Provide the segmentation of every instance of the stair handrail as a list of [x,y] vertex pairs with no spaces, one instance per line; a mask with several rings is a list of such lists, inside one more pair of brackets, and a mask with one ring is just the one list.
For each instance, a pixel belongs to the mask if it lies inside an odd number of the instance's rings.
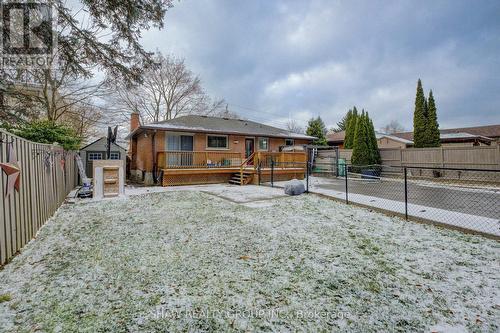
[[243,171],[248,164],[248,162],[254,158],[255,152],[254,152],[250,155],[241,163],[240,168],[240,185],[243,185]]
[[240,165],[240,167],[242,167],[246,166],[251,159],[253,159],[253,158],[255,154],[255,152],[254,152],[246,158]]

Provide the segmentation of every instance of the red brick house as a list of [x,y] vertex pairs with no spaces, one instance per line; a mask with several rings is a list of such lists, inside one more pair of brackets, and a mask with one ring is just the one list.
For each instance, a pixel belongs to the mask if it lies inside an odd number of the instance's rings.
[[[130,141],[129,154],[131,179],[149,184],[160,182],[164,185],[173,185],[230,182],[241,184],[257,181],[257,172],[264,177],[269,174],[271,159],[278,168],[275,172],[280,174],[279,179],[300,178],[304,176],[306,153],[302,147],[311,143],[314,137],[294,133],[278,128],[247,120],[190,115],[151,124],[140,125],[139,114],[135,113],[131,115],[131,132],[127,137]],[[302,151],[284,152],[280,149],[286,146],[293,146]]]

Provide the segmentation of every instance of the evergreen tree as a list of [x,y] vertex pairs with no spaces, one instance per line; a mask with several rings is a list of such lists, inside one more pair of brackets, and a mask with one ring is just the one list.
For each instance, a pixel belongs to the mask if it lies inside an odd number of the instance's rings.
[[427,142],[426,147],[440,147],[440,135],[439,126],[437,118],[437,111],[433,94],[431,89],[430,91],[428,101],[427,106],[428,104],[427,125],[427,131],[426,138]]
[[347,124],[344,141],[344,148],[347,149],[353,149],[355,132],[357,123],[358,113],[358,112],[355,106],[354,105],[351,115]]
[[317,118],[313,118],[309,120],[308,125],[308,127],[305,134],[316,137],[317,139],[313,141],[313,144],[326,146],[327,145],[326,134],[327,130],[325,125],[321,118],[318,116]]
[[350,118],[352,115],[352,110],[350,109],[344,117],[338,122],[337,123],[337,127],[332,130],[334,132],[338,132],[345,131],[349,122]]
[[368,111],[366,114],[366,121],[368,128],[369,138],[370,142],[371,164],[380,164],[381,162],[380,152],[379,152],[376,135],[372,119],[369,118]]
[[426,137],[427,133],[426,129],[427,119],[427,112],[426,108],[427,104],[422,86],[421,79],[418,80],[415,104],[413,123],[414,127],[413,135],[414,147],[417,148],[426,147]]
[[354,139],[353,151],[351,159],[352,164],[355,165],[362,166],[371,164],[371,160],[370,145],[369,135],[367,129],[366,118],[364,110],[361,115],[357,117],[355,130]]
[[36,121],[29,123],[25,123],[17,127],[11,127],[10,129],[12,133],[31,141],[48,144],[52,144],[56,142],[67,150],[78,150],[81,143],[81,138],[78,136],[73,128],[64,125],[56,124],[47,120],[43,120],[41,121]]

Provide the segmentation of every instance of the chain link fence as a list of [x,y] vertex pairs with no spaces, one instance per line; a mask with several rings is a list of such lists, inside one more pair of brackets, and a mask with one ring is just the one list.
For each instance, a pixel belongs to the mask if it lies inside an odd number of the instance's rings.
[[[395,167],[376,165],[363,166],[334,163],[332,168],[318,168],[316,163],[309,162],[307,166],[305,184],[308,191],[329,196],[346,202],[374,208],[409,219],[431,222],[463,230],[500,237],[500,170],[416,167]],[[283,183],[271,176],[271,186],[282,186]],[[273,163],[273,168],[278,168],[278,164]]]

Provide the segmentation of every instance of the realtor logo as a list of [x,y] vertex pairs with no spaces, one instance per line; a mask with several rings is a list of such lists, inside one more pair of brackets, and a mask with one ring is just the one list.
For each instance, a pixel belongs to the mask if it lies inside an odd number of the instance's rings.
[[2,61],[0,68],[12,68],[17,69],[31,67],[44,67],[48,66],[52,63],[51,58],[55,50],[56,35],[54,29],[53,8],[47,3],[42,1],[25,3],[19,2],[2,2],[0,5],[1,27],[0,46],[0,54]]

